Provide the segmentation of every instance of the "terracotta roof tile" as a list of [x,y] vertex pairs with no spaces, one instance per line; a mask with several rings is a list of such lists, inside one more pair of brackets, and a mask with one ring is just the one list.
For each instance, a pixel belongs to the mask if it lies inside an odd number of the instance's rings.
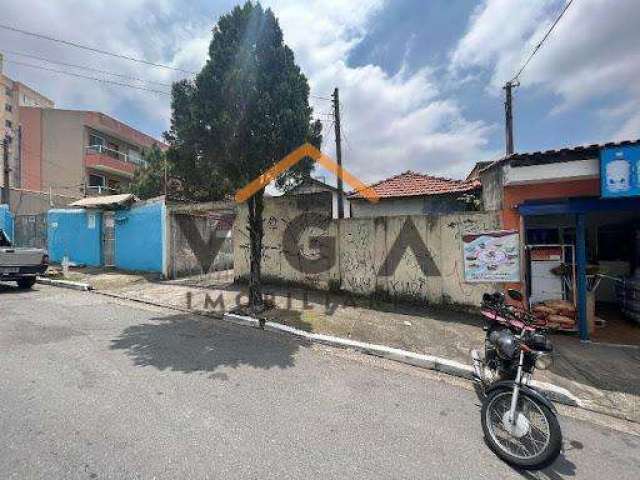
[[[371,185],[380,198],[391,198],[417,196],[434,195],[453,193],[461,193],[471,191],[479,188],[481,184],[478,180],[468,181],[456,180],[420,174],[412,171],[408,171]],[[363,198],[358,192],[354,192],[349,195],[350,198]]]

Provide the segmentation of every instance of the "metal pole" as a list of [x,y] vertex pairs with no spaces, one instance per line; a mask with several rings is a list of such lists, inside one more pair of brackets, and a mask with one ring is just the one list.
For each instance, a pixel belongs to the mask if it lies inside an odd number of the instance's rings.
[[6,134],[3,143],[3,179],[2,200],[0,203],[7,204],[5,205],[10,206],[9,176],[10,172],[9,163],[9,138]]
[[514,152],[513,120],[512,97],[512,88],[519,85],[510,81],[506,83],[504,88],[505,92],[505,111],[506,145],[506,155],[512,155]]
[[333,96],[334,105],[335,127],[336,156],[338,167],[337,183],[338,193],[337,203],[338,211],[338,218],[344,218],[344,213],[343,194],[344,194],[342,166],[341,135],[340,112],[339,89],[335,88]]
[[586,269],[587,265],[586,244],[586,214],[580,213],[576,215],[576,249],[578,308],[578,317],[579,329],[581,341],[585,342],[589,340],[589,332],[587,316],[587,288]]

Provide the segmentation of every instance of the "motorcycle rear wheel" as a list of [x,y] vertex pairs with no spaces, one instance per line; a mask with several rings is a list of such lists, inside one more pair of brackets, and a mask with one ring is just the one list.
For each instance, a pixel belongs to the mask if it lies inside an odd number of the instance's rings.
[[560,453],[562,444],[562,434],[556,415],[546,406],[524,392],[520,392],[518,401],[516,421],[512,427],[507,426],[506,420],[511,402],[512,390],[502,389],[491,392],[485,399],[482,406],[481,417],[483,432],[489,446],[496,455],[511,465],[525,469],[534,470],[543,468],[554,462]]

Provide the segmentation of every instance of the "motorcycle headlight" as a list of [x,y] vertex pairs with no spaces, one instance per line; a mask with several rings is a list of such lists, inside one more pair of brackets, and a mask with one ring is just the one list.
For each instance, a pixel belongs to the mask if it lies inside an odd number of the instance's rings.
[[536,369],[544,370],[549,369],[553,363],[553,358],[551,354],[545,353],[538,353],[536,357],[535,364]]

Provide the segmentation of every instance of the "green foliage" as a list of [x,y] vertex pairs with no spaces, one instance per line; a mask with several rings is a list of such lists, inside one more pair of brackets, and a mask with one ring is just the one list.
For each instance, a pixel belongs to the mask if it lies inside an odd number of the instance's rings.
[[164,175],[166,154],[156,145],[154,145],[144,153],[143,158],[146,163],[136,169],[133,180],[129,187],[130,192],[143,199],[146,199],[164,194]]
[[[216,199],[235,192],[306,141],[321,147],[321,123],[312,121],[307,79],[295,63],[294,54],[283,42],[282,32],[272,11],[252,2],[247,2],[221,17],[214,29],[207,62],[193,82],[185,80],[174,84],[173,89],[171,130],[165,136],[171,146],[168,155],[174,173],[183,185],[185,197],[199,199]],[[313,169],[313,162],[307,158],[277,180],[280,186],[296,184]]]
[[[214,200],[233,194],[304,143],[309,142],[320,148],[321,138],[321,123],[312,119],[307,79],[295,62],[294,54],[284,43],[281,29],[272,11],[249,1],[220,18],[214,29],[207,62],[194,81],[184,80],[173,85],[171,129],[165,136],[171,147],[167,155],[173,171],[180,180],[185,198]],[[261,286],[261,268],[263,229],[262,221],[264,189],[247,200],[250,255],[249,304],[256,313],[264,307]],[[313,170],[314,162],[310,159],[304,159],[277,179],[278,186],[293,187]]]

